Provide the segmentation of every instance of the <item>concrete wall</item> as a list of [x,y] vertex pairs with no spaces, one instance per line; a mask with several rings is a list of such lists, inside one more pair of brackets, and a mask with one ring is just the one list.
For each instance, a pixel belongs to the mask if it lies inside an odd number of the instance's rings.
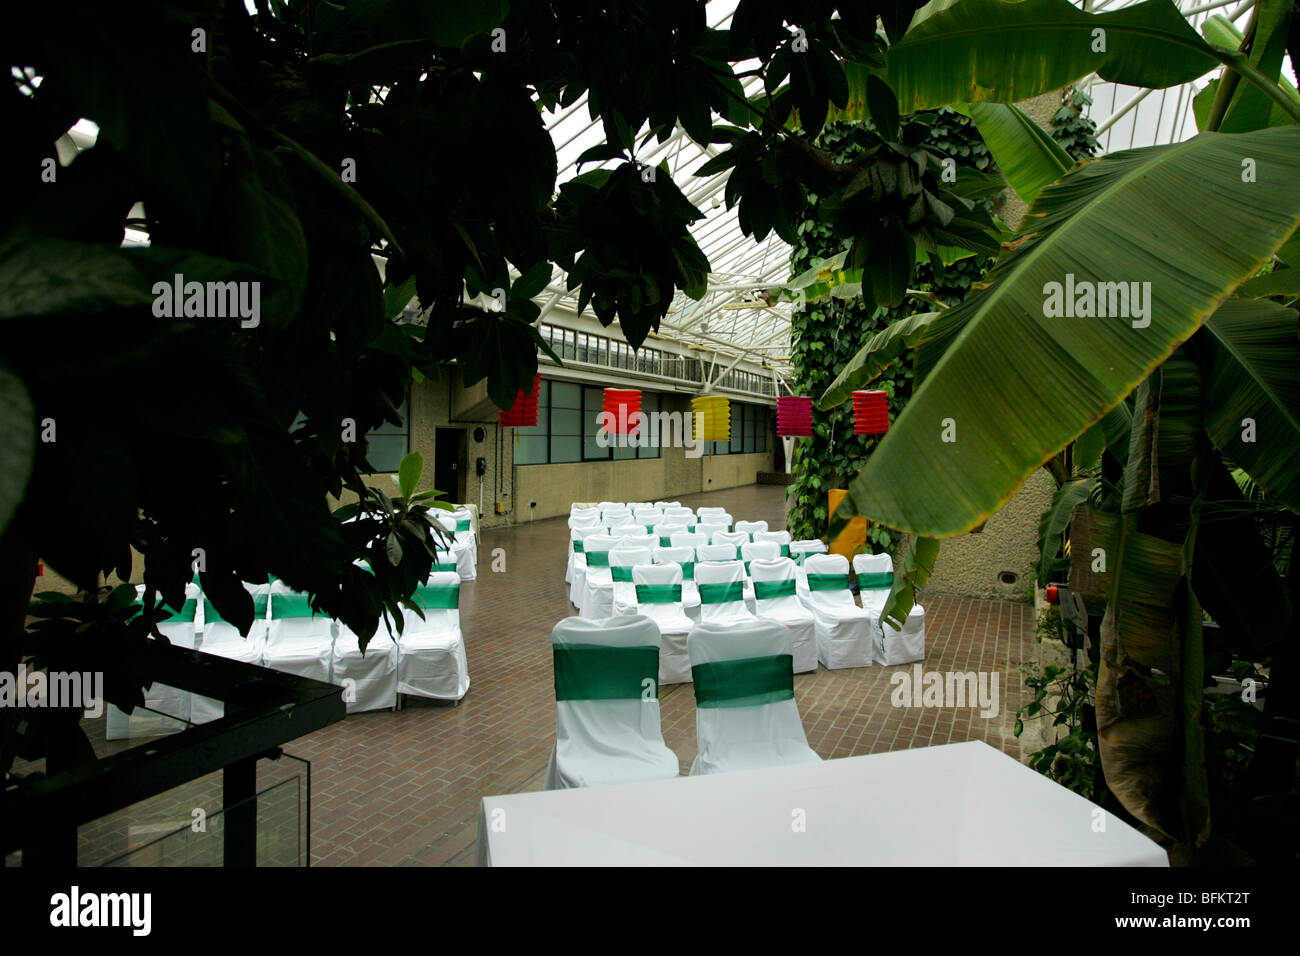
[[[1056,485],[1049,474],[1039,468],[1017,494],[987,522],[982,531],[943,541],[935,569],[926,587],[928,591],[1025,601],[1034,579],[1032,568],[1038,556],[1037,527],[1041,515],[1050,505]],[[1013,574],[1014,580],[1004,583],[1000,576],[1005,573]]]

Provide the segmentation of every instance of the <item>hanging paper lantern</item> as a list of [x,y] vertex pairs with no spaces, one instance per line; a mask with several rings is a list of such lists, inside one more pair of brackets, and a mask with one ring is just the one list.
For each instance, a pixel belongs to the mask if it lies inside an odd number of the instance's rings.
[[777,399],[777,436],[808,437],[812,436],[812,398],[803,396],[782,396]]
[[541,376],[539,372],[535,377],[533,385],[530,393],[518,392],[514,402],[509,410],[503,410],[499,412],[499,427],[536,427],[539,421],[538,410]]
[[642,411],[642,391],[634,389],[625,389],[605,388],[603,392],[602,409],[612,416],[612,422],[607,431],[614,434],[625,435],[635,430],[629,423],[632,413]]
[[889,430],[888,405],[888,393],[882,390],[853,391],[854,413],[854,430],[857,435],[882,434]]
[[693,417],[692,417],[696,440],[711,441],[730,441],[730,427],[731,419],[728,399],[723,396],[710,395],[692,398]]

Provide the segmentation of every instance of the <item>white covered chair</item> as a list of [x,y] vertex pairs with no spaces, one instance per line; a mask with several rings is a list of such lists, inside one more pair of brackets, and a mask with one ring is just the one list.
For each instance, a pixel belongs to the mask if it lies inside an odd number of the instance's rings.
[[765,533],[768,529],[768,523],[765,521],[739,521],[734,524],[734,532],[745,534],[750,541],[757,540],[754,535],[758,533]]
[[471,553],[470,566],[477,567],[478,543],[472,514],[466,506],[460,505],[452,512],[457,521],[455,531],[457,538],[462,540],[465,544],[465,549]]
[[[254,600],[254,618],[247,636],[241,635],[235,626],[225,621],[205,596],[200,604],[203,621],[198,651],[245,663],[261,665],[266,637],[267,616],[269,612],[269,585],[247,586]],[[191,699],[190,721],[198,725],[224,716],[224,703],[195,693]]]
[[596,524],[571,527],[569,532],[570,544],[566,564],[565,583],[573,584],[575,567],[579,565],[585,569],[585,562],[582,556],[582,543],[587,536],[594,534],[605,534],[604,525]]
[[309,595],[278,586],[273,588],[270,597],[270,616],[263,656],[264,665],[272,669],[323,682],[329,682],[333,655],[334,623],[329,617],[313,612]]
[[664,520],[652,526],[652,533],[659,538],[659,546],[663,547],[667,547],[671,546],[671,535],[679,533],[687,533],[688,529],[685,525]]
[[722,515],[727,513],[727,508],[718,506],[702,506],[696,509],[696,514],[702,517],[705,515]]
[[654,563],[675,563],[681,568],[683,576],[683,608],[688,618],[698,621],[699,613],[699,593],[694,577],[694,569],[697,558],[694,547],[675,547],[660,547],[653,552],[652,559]]
[[698,754],[689,773],[695,775],[753,769],[779,765],[821,761],[820,756],[809,747],[793,694],[792,638],[785,627],[773,621],[752,620],[747,623],[718,624],[702,622],[690,631],[688,642],[696,702]]
[[709,544],[708,536],[697,532],[682,532],[671,535],[670,540],[671,547],[689,547],[698,553],[698,549]]
[[674,520],[681,519],[682,523],[689,525],[693,525],[697,523],[697,516],[688,508],[680,506],[671,506],[664,509],[665,518]]
[[808,592],[805,604],[814,617],[820,663],[829,669],[872,666],[874,651],[874,628],[870,612],[859,607],[854,603],[848,580],[849,562],[841,554],[813,554],[805,562]]
[[650,565],[637,565],[632,570],[636,601],[635,612],[653,620],[660,632],[659,681],[660,685],[691,681],[689,658],[686,645],[687,635],[695,623],[685,613],[682,602],[683,592],[683,573],[680,565],[672,562]]
[[[791,558],[778,556],[768,559],[754,559],[749,564],[755,599],[754,613],[759,619],[776,621],[786,627],[792,639],[794,673],[816,672],[818,664],[818,648],[814,618],[797,598],[795,566]],[[763,544],[775,546],[774,542],[756,542],[751,546]]]
[[584,551],[586,566],[582,582],[581,599],[578,605],[581,616],[596,619],[613,616],[613,583],[609,565],[611,550],[624,542],[626,536],[594,535],[584,540]]
[[710,544],[718,544],[731,545],[738,549],[745,544],[751,543],[748,535],[739,532],[723,531],[713,532],[710,538]]
[[[144,690],[144,706],[129,714],[110,704],[105,707],[105,735],[107,740],[113,740],[164,735],[184,730],[191,716],[192,695],[183,689],[156,682]],[[181,609],[164,608],[172,616],[157,625],[158,631],[174,646],[195,650],[198,643],[198,630],[203,624],[198,610],[201,594],[197,585],[192,583],[185,587],[185,600]],[[136,587],[137,603],[141,603],[146,588],[142,585]]]
[[738,561],[715,562],[703,560],[695,565],[695,578],[700,592],[700,622],[714,624],[753,623],[754,617],[747,608],[745,600],[744,571],[743,565]]
[[603,619],[567,618],[557,623],[552,633],[558,735],[547,768],[546,789],[561,789],[669,778],[680,775],[679,758],[663,742],[657,688],[659,661],[659,632],[655,623],[643,615]]
[[580,553],[575,553],[573,572],[570,588],[570,602],[580,610],[585,597],[586,580],[590,562],[588,555],[589,550],[604,551],[605,555],[596,559],[595,570],[607,566],[607,553],[620,539],[607,534],[603,526],[592,533],[587,529],[579,529],[582,547]]
[[457,530],[461,522],[454,513],[446,511],[434,511],[435,519],[446,532],[445,538],[439,538],[435,535],[435,547],[441,550],[449,547],[456,564],[459,578],[464,581],[476,580],[476,548],[471,541],[471,537]]
[[712,540],[715,535],[721,532],[726,532],[730,530],[730,523],[716,520],[711,516],[707,518],[701,518],[699,522],[696,526],[697,531]]
[[397,701],[399,647],[382,618],[379,626],[362,654],[359,637],[342,623],[337,624],[331,683],[346,687],[344,699],[348,714],[383,709],[395,709]]
[[724,561],[740,561],[739,549],[735,544],[717,543],[697,546],[697,555],[700,561],[709,561],[713,562]]
[[853,567],[858,579],[861,606],[868,611],[875,627],[873,656],[876,663],[884,665],[896,665],[922,661],[925,657],[924,610],[920,605],[913,605],[900,631],[884,619],[883,612],[893,585],[893,562],[888,554],[862,554],[854,556]]
[[645,525],[637,523],[626,523],[610,528],[609,533],[614,536],[623,537],[631,535],[641,535],[646,533]]
[[826,543],[818,539],[802,539],[789,543],[790,557],[795,560],[797,565],[801,565],[811,554],[828,554],[828,547]]
[[398,640],[398,694],[445,700],[460,700],[468,692],[470,681],[459,615],[459,576],[446,572],[435,572],[429,576],[428,583],[419,587],[411,599],[422,608],[423,619],[410,608],[404,608],[404,628]]
[[610,551],[610,571],[613,584],[612,595],[612,612],[614,616],[635,614],[637,603],[632,571],[634,565],[651,565],[652,555],[652,547],[631,547],[621,545]]
[[779,544],[781,556],[790,557],[791,534],[787,531],[768,531],[766,532],[756,532],[753,538],[754,542],[769,541]]

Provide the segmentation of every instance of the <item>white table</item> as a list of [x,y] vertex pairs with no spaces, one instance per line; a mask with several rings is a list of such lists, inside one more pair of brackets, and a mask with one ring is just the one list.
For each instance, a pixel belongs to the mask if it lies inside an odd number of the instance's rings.
[[479,865],[789,865],[962,866],[967,865],[1168,866],[1167,855],[1156,843],[1091,803],[983,742],[967,742],[785,767],[621,785],[487,797],[482,802],[478,843]]

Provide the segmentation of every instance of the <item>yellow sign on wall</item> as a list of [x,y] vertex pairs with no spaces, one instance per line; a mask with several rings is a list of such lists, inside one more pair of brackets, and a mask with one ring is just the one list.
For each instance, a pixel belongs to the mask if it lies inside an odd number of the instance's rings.
[[[842,555],[851,561],[853,556],[862,548],[866,541],[868,524],[864,516],[854,516],[838,536],[828,543],[829,553]],[[830,489],[828,493],[828,519],[847,495],[847,489]]]

